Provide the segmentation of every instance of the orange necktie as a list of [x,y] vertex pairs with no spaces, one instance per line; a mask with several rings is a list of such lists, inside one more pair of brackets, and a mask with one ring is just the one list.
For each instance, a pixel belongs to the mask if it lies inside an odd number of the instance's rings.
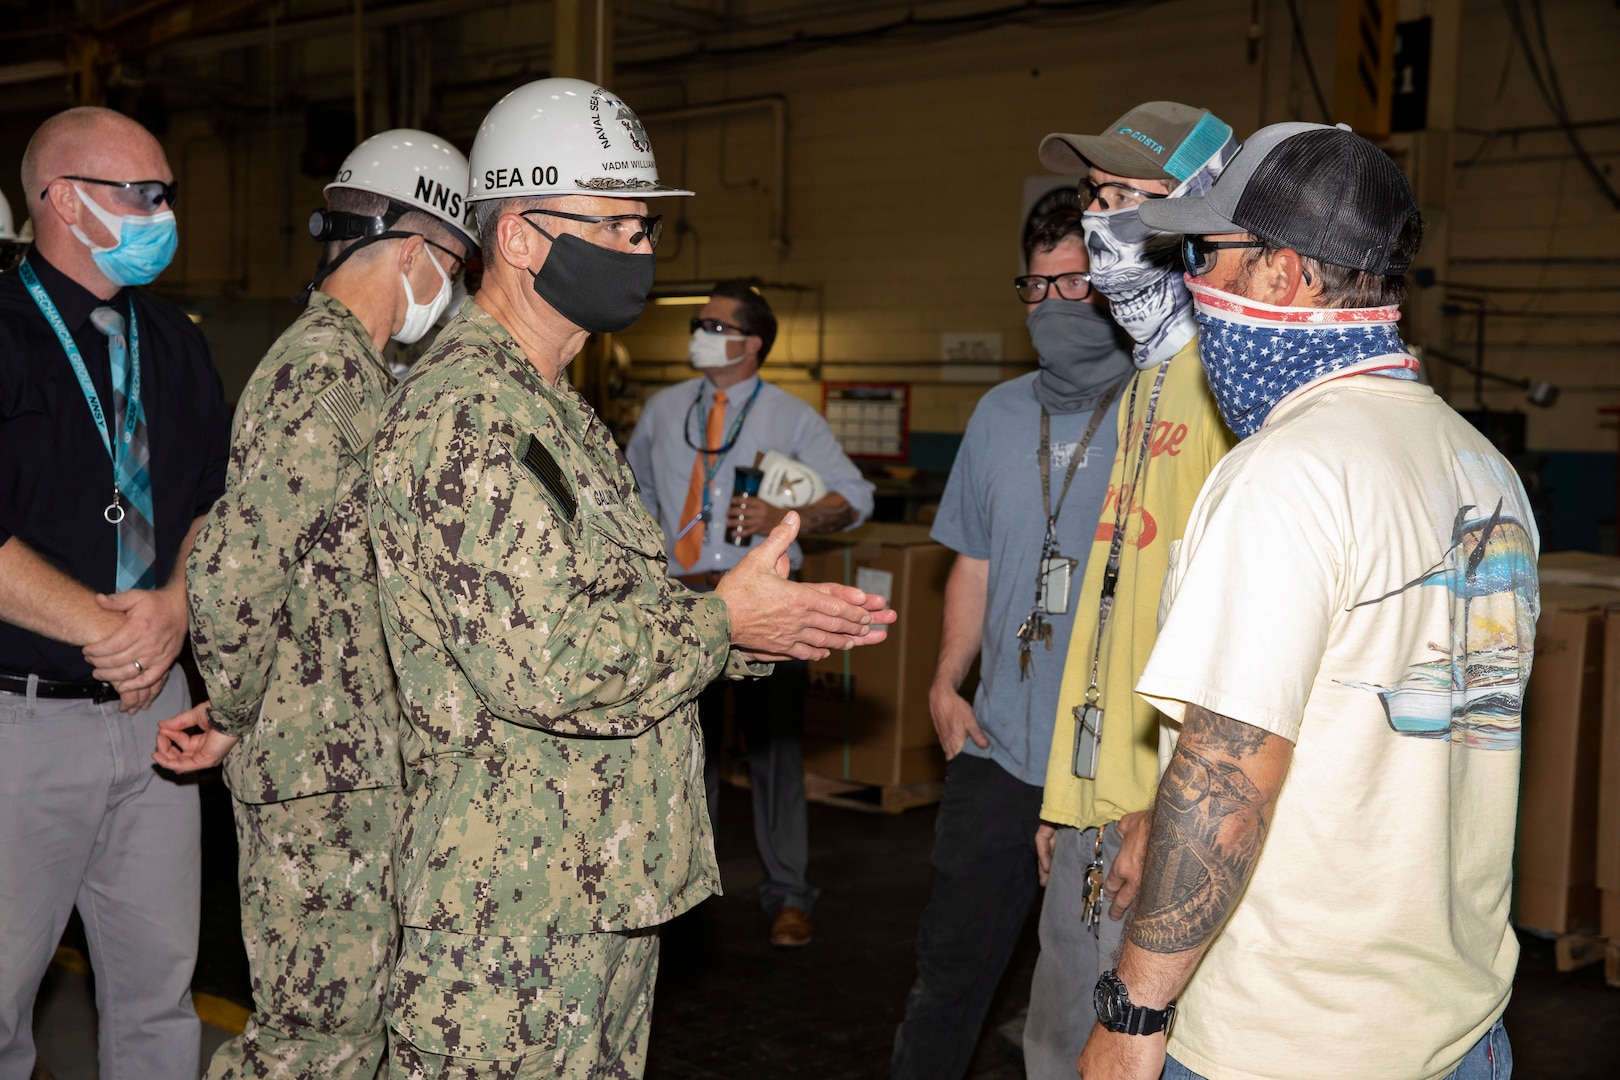
[[[684,507],[680,519],[683,529],[702,511],[704,488],[708,482],[707,464],[714,456],[700,453],[695,457]],[[675,559],[688,571],[695,566],[702,554],[706,523],[698,522],[676,541],[674,549]],[[704,446],[718,448],[724,440],[725,409],[728,399],[724,391],[716,391],[708,413]]]

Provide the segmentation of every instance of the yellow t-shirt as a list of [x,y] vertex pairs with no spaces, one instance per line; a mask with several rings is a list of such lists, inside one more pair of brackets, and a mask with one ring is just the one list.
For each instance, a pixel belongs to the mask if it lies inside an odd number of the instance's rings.
[[1158,368],[1135,375],[1135,415],[1129,415],[1130,389],[1122,398],[1119,413],[1119,442],[1095,538],[1089,555],[1063,677],[1045,784],[1042,819],[1079,828],[1098,826],[1150,805],[1158,782],[1158,711],[1132,692],[1153,648],[1162,582],[1168,569],[1170,544],[1182,535],[1189,513],[1207,476],[1236,440],[1219,415],[1205,380],[1195,339],[1168,361],[1137,498],[1127,500],[1126,532],[1114,602],[1106,627],[1098,680],[1104,716],[1096,781],[1077,778],[1072,769],[1076,724],[1072,709],[1084,701],[1093,663],[1099,600],[1122,492],[1131,486],[1142,449],[1143,424]]

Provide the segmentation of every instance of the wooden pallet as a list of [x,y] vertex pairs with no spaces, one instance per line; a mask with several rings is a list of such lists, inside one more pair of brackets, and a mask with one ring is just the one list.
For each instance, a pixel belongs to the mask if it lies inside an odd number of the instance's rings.
[[1610,945],[1602,938],[1593,934],[1561,934],[1555,940],[1555,967],[1560,972],[1569,972],[1605,960],[1606,953],[1610,953],[1615,947]]
[[[897,814],[909,809],[939,803],[943,792],[944,780],[894,785],[870,785],[806,772],[805,777],[806,798],[812,801],[859,811]],[[746,757],[726,755],[721,758],[719,773],[721,782],[747,790],[752,786]]]
[[812,774],[806,774],[806,797],[821,803],[859,811],[897,814],[909,809],[938,803],[943,795],[944,781],[938,780],[907,784],[885,785],[868,785]]

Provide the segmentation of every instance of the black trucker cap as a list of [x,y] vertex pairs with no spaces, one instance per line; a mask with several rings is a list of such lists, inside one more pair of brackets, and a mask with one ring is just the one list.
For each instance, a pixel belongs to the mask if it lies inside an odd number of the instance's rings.
[[1263,127],[1244,142],[1206,196],[1147,201],[1139,207],[1139,220],[1153,229],[1189,235],[1248,233],[1274,247],[1291,249],[1324,263],[1381,275],[1405,273],[1410,258],[1397,258],[1393,250],[1409,220],[1419,212],[1405,176],[1386,154],[1347,127],[1293,122]]

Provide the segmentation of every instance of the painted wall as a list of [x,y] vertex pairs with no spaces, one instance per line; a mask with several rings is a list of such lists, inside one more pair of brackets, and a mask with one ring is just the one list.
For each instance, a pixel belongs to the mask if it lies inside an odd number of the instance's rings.
[[[1033,358],[1012,288],[1024,179],[1042,174],[1035,146],[1048,131],[1097,131],[1135,102],[1166,97],[1212,108],[1244,136],[1264,121],[1321,118],[1284,0],[1171,0],[1115,7],[1057,24],[1014,25],[926,42],[905,39],[662,65],[622,62],[614,83],[647,120],[663,171],[699,193],[654,207],[668,220],[660,283],[747,274],[804,288],[767,291],[785,325],[767,374],[818,405],[824,379],[910,382],[915,447],[925,467],[946,459],[986,384],[1027,370]],[[1596,410],[1620,402],[1620,218],[1555,122],[1497,0],[1402,0],[1402,17],[1460,9],[1458,94],[1444,297],[1486,302],[1485,367],[1504,376],[1548,378],[1563,390],[1553,409],[1524,406],[1522,390],[1487,384],[1483,399],[1491,408],[1528,408],[1530,447],[1566,456],[1564,504],[1579,502],[1569,485],[1594,479],[1617,444],[1616,420]],[[241,385],[265,344],[294,313],[283,301],[307,279],[316,253],[303,228],[323,182],[299,172],[305,118],[284,97],[341,101],[349,94],[350,41],[342,35],[166,62],[190,92],[170,91],[169,155],[183,187],[181,257],[158,284],[201,308],[229,388]],[[374,94],[370,130],[405,116],[468,147],[480,116],[507,89],[544,73],[551,6],[513,0],[414,27],[408,69],[390,52],[402,39],[375,35],[367,50]],[[1580,140],[1609,186],[1620,187],[1620,107],[1612,88],[1620,64],[1620,9],[1610,0],[1541,3],[1558,80]],[[655,307],[620,340],[632,355],[631,385],[645,393],[688,373],[682,361],[689,308]],[[664,109],[779,94],[788,111],[787,246],[772,243],[773,131],[765,111],[683,123],[655,118]],[[1300,1],[1305,46],[1331,102],[1338,5]],[[954,331],[1000,334],[1005,365],[986,367],[940,364],[940,335]],[[1425,344],[1472,359],[1476,331],[1471,312],[1424,327]],[[0,112],[0,153],[14,158],[47,102]],[[1436,366],[1433,379],[1461,408],[1474,403],[1472,379]],[[1563,534],[1596,535],[1594,510]],[[3,170],[0,188],[18,200],[16,175]],[[647,58],[621,35],[621,60]]]

